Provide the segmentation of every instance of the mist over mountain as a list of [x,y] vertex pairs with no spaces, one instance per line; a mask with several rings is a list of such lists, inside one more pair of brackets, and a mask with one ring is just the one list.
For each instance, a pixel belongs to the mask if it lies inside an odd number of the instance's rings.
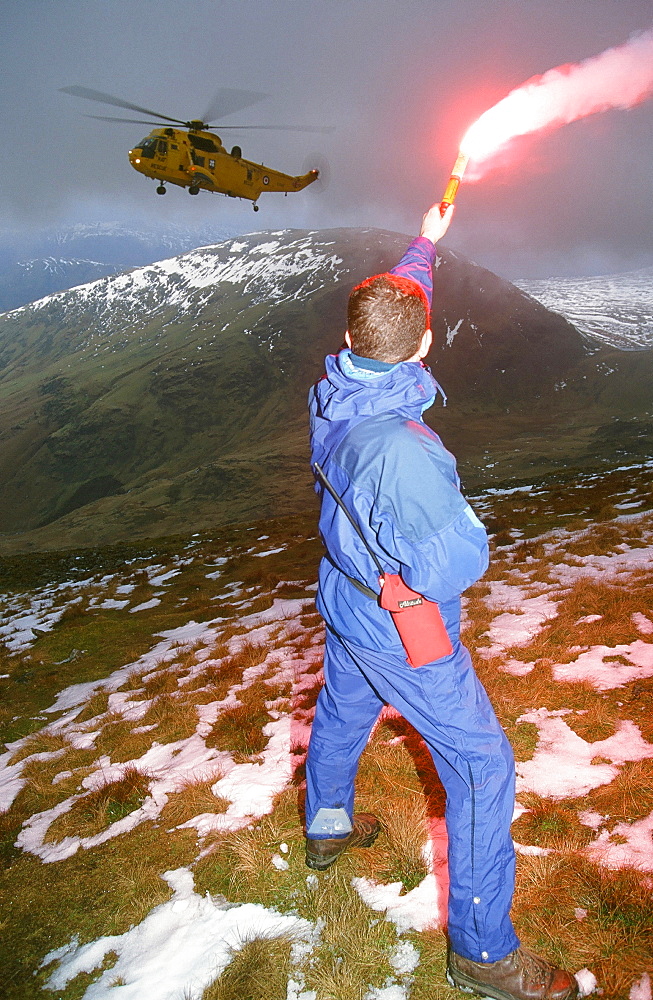
[[[253,234],[228,240],[50,296],[0,318],[0,548],[88,545],[124,538],[169,534],[302,510],[313,501],[308,463],[306,404],[307,388],[322,374],[324,354],[338,350],[342,342],[346,302],[352,284],[397,263],[410,237],[378,230],[335,229],[316,232],[290,230]],[[581,335],[572,325],[511,284],[453,252],[442,249],[435,270],[434,346],[428,360],[450,399],[446,409],[437,404],[425,416],[458,457],[464,484],[469,488],[640,459],[648,454],[651,427],[650,398],[653,351],[617,351]]]

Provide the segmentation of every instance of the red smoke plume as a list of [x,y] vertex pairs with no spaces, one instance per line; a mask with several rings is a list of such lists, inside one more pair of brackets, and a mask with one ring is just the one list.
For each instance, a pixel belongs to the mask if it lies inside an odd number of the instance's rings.
[[471,158],[475,166],[490,157],[514,137],[549,127],[556,127],[605,110],[630,108],[653,94],[653,28],[630,38],[628,42],[577,64],[562,65],[530,79],[483,114],[469,129],[461,144],[461,152]]

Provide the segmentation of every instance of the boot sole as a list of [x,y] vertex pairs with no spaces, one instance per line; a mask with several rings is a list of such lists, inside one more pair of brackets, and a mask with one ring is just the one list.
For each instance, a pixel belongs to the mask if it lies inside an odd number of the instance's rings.
[[515,1000],[514,995],[506,991],[486,986],[466,977],[459,973],[455,974],[461,977],[461,981],[456,980],[448,967],[446,973],[446,978],[450,985],[464,992],[482,997],[486,1000]]
[[[462,973],[456,972],[457,979],[448,967],[446,970],[446,978],[450,985],[464,992],[477,995],[486,999],[484,1000],[516,1000],[515,995],[508,991],[502,990],[499,988],[479,983]],[[577,1000],[579,991],[572,988],[562,1000]]]
[[325,870],[329,867],[348,849],[352,847],[359,848],[366,848],[372,846],[378,837],[380,830],[377,830],[364,839],[353,844],[348,845],[336,854],[327,858],[306,853],[306,865],[313,870],[321,871]]

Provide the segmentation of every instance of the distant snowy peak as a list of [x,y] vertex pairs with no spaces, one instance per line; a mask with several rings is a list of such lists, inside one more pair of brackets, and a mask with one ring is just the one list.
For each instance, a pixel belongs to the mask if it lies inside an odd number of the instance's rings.
[[515,281],[514,284],[540,302],[547,308],[562,315],[581,332],[604,343],[626,350],[653,348],[653,267],[621,274],[581,278],[557,278]]
[[21,261],[17,263],[17,267],[25,272],[38,271],[42,271],[56,274],[69,272],[72,269],[80,267],[89,268],[96,268],[106,270],[107,266],[98,261],[82,258],[68,259],[49,257]]
[[343,261],[334,251],[334,242],[321,241],[312,234],[298,235],[288,232],[254,234],[196,250],[123,273],[107,277],[44,297],[7,315],[30,317],[51,309],[65,312],[67,322],[84,319],[88,329],[116,334],[126,329],[148,324],[155,315],[174,308],[177,319],[188,313],[196,314],[219,290],[220,284],[238,285],[249,305],[306,299],[316,290],[339,276]]
[[90,225],[76,225],[49,228],[36,232],[17,232],[0,229],[0,313],[15,309],[56,292],[72,288],[104,276],[147,265],[155,261],[189,251],[199,246],[213,245],[234,237],[234,232],[224,227],[206,226],[191,229],[173,225],[148,226],[128,225],[120,223],[97,223]]

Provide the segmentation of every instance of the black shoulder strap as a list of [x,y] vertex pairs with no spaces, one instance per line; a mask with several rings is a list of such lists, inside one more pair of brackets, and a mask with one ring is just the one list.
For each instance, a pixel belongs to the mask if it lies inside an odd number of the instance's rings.
[[[381,577],[385,576],[385,572],[380,562],[366,540],[359,526],[339,495],[335,490],[318,463],[314,461],[313,468],[316,475],[345,514],[358,536],[369,553],[376,566]],[[344,574],[354,586],[367,596],[377,601],[379,594],[357,579]]]

